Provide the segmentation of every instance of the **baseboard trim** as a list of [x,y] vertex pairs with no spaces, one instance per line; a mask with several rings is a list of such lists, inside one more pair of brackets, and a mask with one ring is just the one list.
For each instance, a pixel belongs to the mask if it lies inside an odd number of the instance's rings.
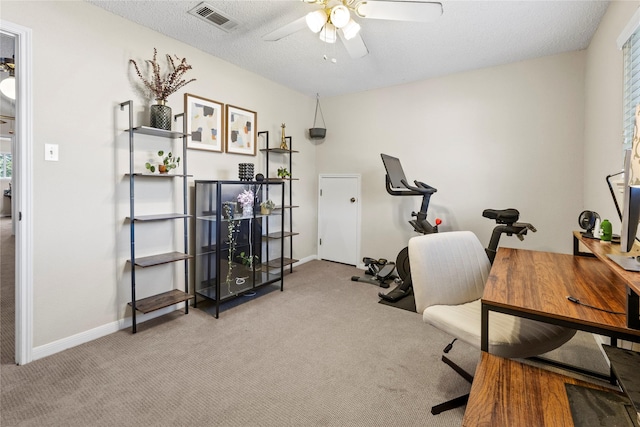
[[[32,360],[37,360],[63,351],[68,349],[94,340],[111,334],[123,329],[132,327],[132,321],[131,317],[127,317],[68,337],[50,343],[33,348],[32,356]],[[183,303],[164,308],[148,314],[137,314],[137,321],[138,324],[148,321],[167,314],[173,311],[185,308]]]
[[[37,360],[63,351],[108,335],[123,329],[132,327],[132,321],[131,317],[127,317],[59,340],[33,348],[32,360]],[[182,303],[146,314],[138,314],[137,319],[138,324],[148,321],[167,314],[173,311],[185,308],[183,303]],[[316,255],[311,255],[300,260],[293,264],[295,267],[314,260],[318,259]]]
[[313,261],[318,259],[317,255],[311,255],[295,262],[293,265],[295,267],[299,266],[307,262]]

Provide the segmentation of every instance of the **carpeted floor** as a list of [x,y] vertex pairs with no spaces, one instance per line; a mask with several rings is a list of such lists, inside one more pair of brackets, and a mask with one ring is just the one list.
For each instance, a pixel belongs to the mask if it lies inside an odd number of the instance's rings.
[[15,291],[14,286],[15,264],[15,237],[11,232],[11,217],[2,217],[0,220],[0,365],[11,364],[15,361],[15,333],[14,329],[15,321]]
[[[4,356],[0,368],[0,426],[181,426],[460,426],[465,408],[460,408],[435,416],[428,411],[432,405],[467,392],[470,386],[439,359],[450,337],[425,324],[417,313],[377,303],[379,288],[349,280],[357,271],[353,267],[322,261],[312,261],[298,267],[285,277],[285,292],[274,291],[236,301],[235,305],[222,311],[219,319],[213,318],[202,304],[187,315],[177,312],[141,325],[136,335],[124,330],[23,366],[16,366]],[[597,365],[602,363],[602,355],[588,335],[565,349],[570,359]],[[480,352],[462,343],[457,343],[448,355],[473,373]],[[4,348],[7,330],[6,315],[2,315],[2,343]]]

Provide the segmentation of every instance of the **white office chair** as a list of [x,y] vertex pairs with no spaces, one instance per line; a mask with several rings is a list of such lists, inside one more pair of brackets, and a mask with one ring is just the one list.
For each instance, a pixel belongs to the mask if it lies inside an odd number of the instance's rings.
[[[424,235],[412,238],[409,242],[409,254],[412,280],[417,312],[423,314],[423,320],[441,330],[479,349],[481,337],[481,296],[490,271],[490,262],[480,242],[471,231],[458,231]],[[526,358],[542,354],[555,349],[571,339],[576,334],[574,330],[504,314],[492,312],[489,317],[490,326],[489,353],[508,358]],[[469,394],[432,407],[432,415],[466,404]],[[443,355],[441,359],[471,383],[473,376]],[[444,351],[450,350],[450,344]]]

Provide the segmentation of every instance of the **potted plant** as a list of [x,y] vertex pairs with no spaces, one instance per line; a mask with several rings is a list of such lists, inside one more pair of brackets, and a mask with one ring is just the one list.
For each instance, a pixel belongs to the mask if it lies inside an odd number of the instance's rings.
[[160,66],[157,60],[157,50],[154,48],[153,60],[144,60],[151,67],[151,77],[147,78],[143,75],[135,60],[130,59],[130,63],[133,65],[138,76],[142,81],[146,89],[157,102],[157,104],[151,106],[150,126],[158,129],[171,130],[171,108],[166,103],[168,96],[176,92],[189,83],[196,79],[186,80],[183,77],[186,72],[193,68],[186,62],[186,58],[181,59],[176,55],[172,56],[167,53],[166,57],[169,69],[166,73],[162,73]]
[[269,215],[275,207],[275,204],[271,199],[264,201],[260,204],[261,212],[261,214],[265,215]]
[[278,177],[283,179],[290,178],[291,176],[290,172],[284,167],[280,167],[277,171],[277,175]]
[[253,212],[254,194],[251,190],[244,190],[237,196],[237,200],[242,207],[243,212],[243,216],[249,217],[253,216]]
[[[170,172],[168,170],[174,169],[178,166],[180,161],[180,157],[174,157],[170,151],[165,157],[165,152],[161,150],[157,153],[162,159],[162,163],[158,165],[158,170],[161,174]],[[145,166],[150,172],[154,173],[156,168],[150,162],[146,162]]]
[[[309,129],[309,134],[311,139],[321,139],[325,138],[326,134],[326,127],[323,116],[319,100],[319,94],[317,94],[316,111],[315,110],[314,122],[313,127]],[[322,127],[316,127],[316,124],[318,116],[318,111],[320,111],[322,122]]]

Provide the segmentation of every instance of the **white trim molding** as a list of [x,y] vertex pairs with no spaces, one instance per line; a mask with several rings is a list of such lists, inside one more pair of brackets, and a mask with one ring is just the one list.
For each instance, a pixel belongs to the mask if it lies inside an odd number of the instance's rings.
[[15,64],[19,71],[16,75],[15,147],[16,151],[14,167],[13,203],[17,217],[16,225],[15,276],[15,316],[16,363],[21,365],[33,361],[33,221],[33,109],[32,76],[33,72],[32,49],[32,30],[0,19],[0,31],[15,37]]
[[[33,361],[55,354],[76,346],[87,343],[119,331],[120,330],[131,328],[132,324],[132,317],[126,317],[126,318],[115,321],[56,341],[33,348]],[[184,303],[180,303],[146,314],[141,314],[137,316],[137,323],[139,324],[156,318],[165,315],[174,311],[184,309]]]

